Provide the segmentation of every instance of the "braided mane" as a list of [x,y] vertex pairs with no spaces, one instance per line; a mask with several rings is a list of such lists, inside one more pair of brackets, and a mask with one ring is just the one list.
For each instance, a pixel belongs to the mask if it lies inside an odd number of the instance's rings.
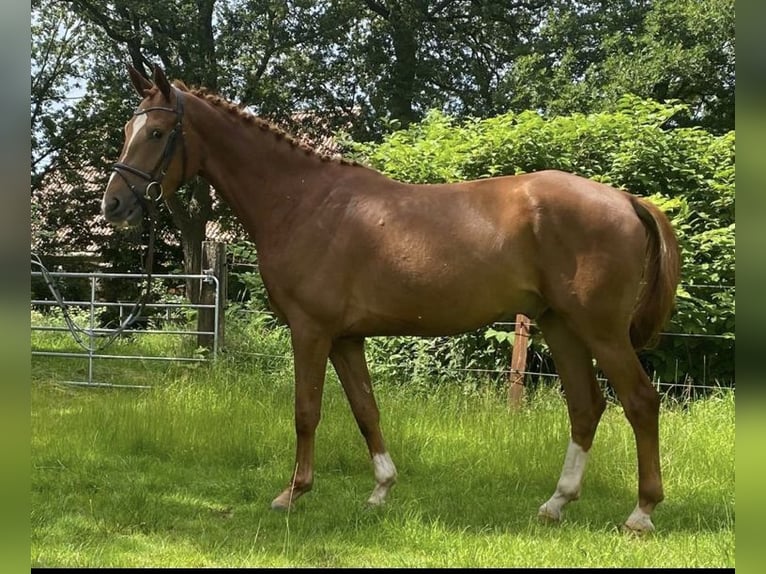
[[219,108],[253,126],[270,133],[277,139],[285,141],[295,148],[302,151],[308,155],[313,155],[324,161],[331,161],[346,165],[363,165],[355,161],[345,159],[337,155],[331,155],[320,152],[307,143],[296,138],[283,129],[272,123],[251,113],[242,107],[229,101],[217,94],[213,93],[206,88],[200,87],[189,88],[181,80],[176,80],[172,83],[176,88],[192,94],[205,100],[212,105]]

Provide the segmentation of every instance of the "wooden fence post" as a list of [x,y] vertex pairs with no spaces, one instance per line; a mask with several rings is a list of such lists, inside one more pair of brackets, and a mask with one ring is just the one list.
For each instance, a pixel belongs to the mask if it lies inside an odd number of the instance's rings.
[[511,370],[508,389],[508,399],[509,407],[513,409],[517,409],[521,407],[524,393],[524,381],[526,368],[528,340],[530,327],[530,319],[522,314],[517,314],[516,319],[515,334],[511,362]]
[[[225,243],[204,241],[202,245],[201,273],[211,272],[218,280],[218,325],[215,324],[215,308],[206,308],[198,309],[197,331],[218,332],[218,350],[222,347],[224,340],[224,308],[227,290],[227,272]],[[216,289],[213,283],[202,280],[199,304],[210,305],[216,305],[215,297]],[[213,349],[214,345],[214,334],[198,334],[198,346]]]

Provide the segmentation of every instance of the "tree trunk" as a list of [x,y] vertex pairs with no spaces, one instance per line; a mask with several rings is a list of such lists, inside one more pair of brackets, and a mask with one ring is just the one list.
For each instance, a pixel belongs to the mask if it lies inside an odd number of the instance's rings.
[[365,0],[368,8],[386,21],[388,30],[393,46],[394,54],[387,91],[389,97],[387,105],[391,117],[399,121],[402,127],[406,127],[417,119],[413,107],[415,88],[417,61],[418,40],[417,35],[422,23],[423,15],[417,6],[408,2],[396,2],[388,3],[375,0]]
[[[202,243],[206,238],[206,226],[212,215],[212,201],[210,185],[200,178],[195,178],[186,185],[191,191],[192,198],[187,207],[183,205],[175,193],[165,200],[171,213],[172,220],[181,232],[181,240],[184,259],[183,265],[185,274],[201,274]],[[199,303],[200,289],[200,280],[186,280],[186,290],[188,298],[194,304]]]
[[[201,274],[202,247],[202,243],[205,239],[205,229],[202,225],[201,231],[198,225],[188,227],[186,233],[182,232],[182,246],[184,258],[183,264],[184,270],[184,274]],[[199,303],[200,293],[200,281],[197,279],[186,279],[186,291],[189,301],[194,304]]]
[[413,107],[416,75],[418,42],[416,38],[418,21],[415,9],[411,7],[403,7],[395,3],[390,10],[389,23],[395,58],[391,75],[391,85],[389,109],[392,118],[399,120],[403,129],[417,119]]

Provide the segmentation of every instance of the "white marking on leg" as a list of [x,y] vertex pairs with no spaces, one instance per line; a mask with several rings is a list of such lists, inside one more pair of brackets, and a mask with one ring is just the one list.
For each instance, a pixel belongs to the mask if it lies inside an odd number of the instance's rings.
[[636,507],[626,521],[624,526],[629,530],[640,534],[654,531],[654,526],[650,518],[650,515],[644,511],[637,505]]
[[578,498],[580,493],[582,479],[588,458],[588,453],[570,439],[561,475],[554,493],[551,498],[540,507],[538,514],[543,517],[557,521],[561,519],[562,509],[567,503]]
[[372,460],[374,465],[374,474],[377,484],[368,500],[368,504],[377,506],[383,504],[386,496],[390,488],[395,482],[397,474],[395,466],[389,454],[387,453],[379,453],[372,456]]

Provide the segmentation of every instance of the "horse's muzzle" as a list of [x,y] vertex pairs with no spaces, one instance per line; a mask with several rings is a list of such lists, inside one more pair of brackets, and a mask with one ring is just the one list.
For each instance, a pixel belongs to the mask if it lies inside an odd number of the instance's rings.
[[141,204],[132,197],[122,200],[115,195],[110,197],[105,197],[102,202],[102,214],[107,221],[116,227],[132,227],[136,226],[140,223],[143,216],[143,210]]

